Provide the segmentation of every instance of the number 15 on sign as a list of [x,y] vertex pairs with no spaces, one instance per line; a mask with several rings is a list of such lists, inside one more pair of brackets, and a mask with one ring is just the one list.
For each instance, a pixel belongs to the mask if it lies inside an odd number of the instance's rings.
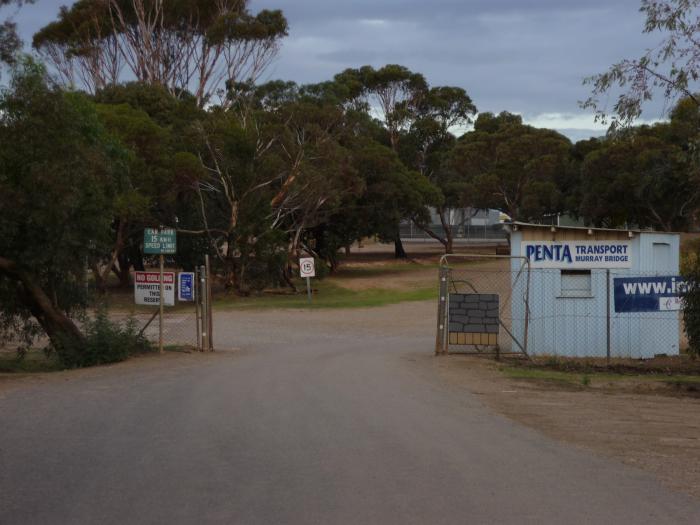
[[311,298],[312,296],[311,291],[310,278],[315,276],[315,263],[314,258],[300,258],[299,261],[300,275],[302,278],[306,278],[307,288],[307,293],[309,302],[311,302]]

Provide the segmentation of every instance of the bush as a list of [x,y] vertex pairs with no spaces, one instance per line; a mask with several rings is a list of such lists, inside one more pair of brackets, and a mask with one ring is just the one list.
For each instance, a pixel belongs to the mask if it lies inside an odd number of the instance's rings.
[[131,318],[124,323],[115,322],[110,320],[105,309],[98,309],[94,320],[87,320],[85,324],[85,343],[80,347],[64,345],[59,348],[55,349],[62,364],[69,368],[85,367],[122,361],[135,354],[148,352],[152,350],[152,346],[148,340],[139,333],[135,320]]
[[685,278],[688,286],[683,296],[683,313],[684,329],[688,338],[690,356],[697,357],[700,353],[700,261],[696,260],[690,267],[685,270]]

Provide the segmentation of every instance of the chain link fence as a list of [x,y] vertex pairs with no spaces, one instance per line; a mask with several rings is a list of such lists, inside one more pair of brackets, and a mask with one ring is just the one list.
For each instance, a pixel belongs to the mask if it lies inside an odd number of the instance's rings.
[[530,347],[533,354],[585,358],[630,358],[637,359],[652,358],[657,355],[675,355],[687,348],[682,319],[680,284],[682,280],[674,276],[666,276],[655,273],[625,270],[575,270],[533,269],[530,293]]
[[[165,347],[186,347],[195,349],[199,348],[198,327],[198,317],[193,304],[185,307],[166,307],[163,319],[163,343]],[[157,309],[151,313],[140,312],[136,313],[131,313],[120,311],[109,311],[110,320],[124,324],[130,319],[134,320],[138,329],[157,349],[160,337],[159,320],[159,312]]]
[[[452,226],[452,232],[455,240],[486,240],[496,242],[507,242],[508,234],[504,229],[502,224],[489,224],[479,225],[461,224]],[[411,223],[405,224],[400,224],[400,235],[403,240],[417,240],[434,241],[434,238],[429,235],[423,230]],[[439,236],[445,237],[445,228],[438,224],[430,226],[431,230]]]
[[501,353],[520,353],[527,354],[529,266],[525,258],[505,256],[447,255],[441,259],[438,323],[438,330],[436,342],[436,354],[443,354],[452,352]]
[[478,256],[447,256],[441,261],[436,354],[461,352],[478,353],[519,353],[528,355],[582,358],[652,358],[658,355],[676,355],[688,348],[683,326],[681,297],[684,285],[681,277],[626,270],[567,270],[530,268],[527,259],[519,257]]

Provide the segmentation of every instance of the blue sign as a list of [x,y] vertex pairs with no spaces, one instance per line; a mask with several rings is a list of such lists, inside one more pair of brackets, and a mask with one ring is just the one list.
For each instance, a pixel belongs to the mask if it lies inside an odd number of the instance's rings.
[[631,242],[621,240],[619,241],[522,241],[520,254],[529,260],[531,268],[572,269],[622,268],[630,268],[632,265]]
[[179,272],[178,299],[180,301],[194,301],[194,284],[195,274],[191,272]]
[[649,312],[672,311],[680,310],[682,303],[681,297],[687,287],[685,280],[679,276],[660,276],[658,277],[636,277],[614,278],[614,294],[615,312]]

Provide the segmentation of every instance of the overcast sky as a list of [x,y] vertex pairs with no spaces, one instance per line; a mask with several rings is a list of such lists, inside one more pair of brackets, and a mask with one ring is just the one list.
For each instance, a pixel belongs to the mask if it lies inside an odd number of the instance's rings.
[[[587,97],[588,91],[581,83],[583,77],[605,70],[610,64],[624,57],[635,57],[658,42],[658,37],[642,36],[643,17],[638,11],[640,0],[252,0],[251,9],[281,8],[290,22],[290,34],[285,40],[279,57],[266,74],[266,79],[281,78],[303,83],[326,80],[346,68],[370,64],[376,67],[389,63],[399,63],[424,74],[431,85],[455,85],[465,88],[481,111],[507,111],[522,114],[527,123],[560,130],[574,140],[604,133],[594,122],[591,113],[579,110],[577,102]],[[65,0],[38,0],[35,5],[25,7],[14,16],[26,41],[40,27],[54,19],[60,5],[72,3]],[[663,118],[661,103],[645,111],[645,119]]]

